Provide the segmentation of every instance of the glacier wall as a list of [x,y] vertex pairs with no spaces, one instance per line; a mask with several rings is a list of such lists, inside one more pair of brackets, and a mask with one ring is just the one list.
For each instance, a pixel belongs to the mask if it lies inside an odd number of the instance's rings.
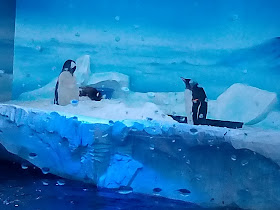
[[280,174],[279,143],[280,131],[266,131],[255,128],[249,128],[237,130],[207,126],[194,126],[172,122],[168,122],[149,120],[128,120],[118,121],[104,120],[80,116],[73,116],[10,105],[0,105],[0,143],[10,152],[41,168],[43,173],[51,173],[63,177],[78,180],[95,184],[101,188],[111,188],[123,194],[133,192],[159,196],[196,203],[206,207],[224,206],[228,205],[254,209],[271,208],[280,204]]

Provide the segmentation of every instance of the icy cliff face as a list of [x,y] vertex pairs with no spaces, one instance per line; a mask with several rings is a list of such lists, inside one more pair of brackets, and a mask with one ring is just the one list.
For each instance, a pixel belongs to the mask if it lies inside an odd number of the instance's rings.
[[116,189],[120,193],[130,193],[131,191],[153,195],[158,195],[170,198],[193,202],[206,206],[238,205],[243,208],[255,208],[274,207],[280,204],[280,176],[279,167],[280,161],[278,152],[280,146],[278,142],[280,135],[279,131],[270,132],[257,129],[249,129],[235,130],[205,126],[194,126],[172,122],[161,122],[150,119],[137,121],[133,120],[116,121],[102,120],[81,116],[67,116],[54,112],[42,111],[11,105],[0,105],[0,143],[10,152],[15,154],[41,168],[43,173],[52,173],[64,177],[93,183],[101,187]]

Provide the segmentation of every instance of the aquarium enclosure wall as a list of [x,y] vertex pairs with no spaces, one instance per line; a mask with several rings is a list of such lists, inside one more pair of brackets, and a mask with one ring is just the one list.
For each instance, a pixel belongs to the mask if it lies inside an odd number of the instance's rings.
[[14,40],[15,24],[15,20],[16,4],[15,0],[7,1],[1,0],[0,3],[1,4],[0,9],[0,65],[0,90],[1,92],[0,97],[0,101],[6,101],[11,100],[12,94],[12,79],[13,69],[14,47]]
[[280,204],[280,106],[279,102],[280,86],[280,2],[276,0],[215,0],[211,1],[195,0],[81,0],[40,1],[36,0],[0,0],[0,132],[1,158],[7,160],[12,153],[16,163],[30,165],[41,170],[43,174],[52,174],[67,180],[74,180],[96,186],[99,191],[108,190],[121,194],[147,196],[153,198],[158,197],[178,202],[184,206],[192,205],[198,208],[223,207],[247,209],[276,209]]

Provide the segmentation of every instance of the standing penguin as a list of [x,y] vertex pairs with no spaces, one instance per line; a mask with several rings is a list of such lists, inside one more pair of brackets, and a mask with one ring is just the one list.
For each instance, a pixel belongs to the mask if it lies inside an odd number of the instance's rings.
[[[188,119],[190,119],[188,115],[190,111],[190,104],[192,100],[192,106],[191,110],[192,118],[193,122],[189,122],[192,123],[196,125],[201,124],[205,124],[207,112],[207,97],[205,92],[203,88],[198,86],[198,83],[193,81],[190,79],[186,79],[181,77],[186,86],[185,97],[185,103],[187,115]],[[189,93],[188,91],[191,91],[192,95],[192,99],[190,101]]]
[[55,89],[55,93],[54,104],[60,105],[64,106],[70,104],[72,100],[79,100],[79,89],[76,83],[76,79],[74,75],[74,73],[76,69],[76,65],[75,61],[71,60],[67,60],[64,64],[61,72],[58,78]]
[[193,124],[193,118],[192,105],[193,107],[192,98],[192,92],[190,84],[189,85],[190,79],[186,79],[181,77],[181,78],[184,82],[186,86],[185,89],[184,93],[185,103],[185,110],[187,118],[188,125],[189,124]]

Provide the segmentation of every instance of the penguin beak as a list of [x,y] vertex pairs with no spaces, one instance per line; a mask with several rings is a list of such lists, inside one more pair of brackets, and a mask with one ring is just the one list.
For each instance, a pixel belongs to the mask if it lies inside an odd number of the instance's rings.
[[185,84],[189,84],[190,83],[190,79],[186,79],[182,77],[180,77]]
[[184,83],[186,87],[186,89],[187,89],[191,90],[192,88],[190,84],[191,79],[186,79],[182,77],[180,77]]
[[76,69],[76,65],[75,67],[69,70],[69,72],[73,75]]
[[186,80],[186,79],[182,77],[180,77],[184,83]]

